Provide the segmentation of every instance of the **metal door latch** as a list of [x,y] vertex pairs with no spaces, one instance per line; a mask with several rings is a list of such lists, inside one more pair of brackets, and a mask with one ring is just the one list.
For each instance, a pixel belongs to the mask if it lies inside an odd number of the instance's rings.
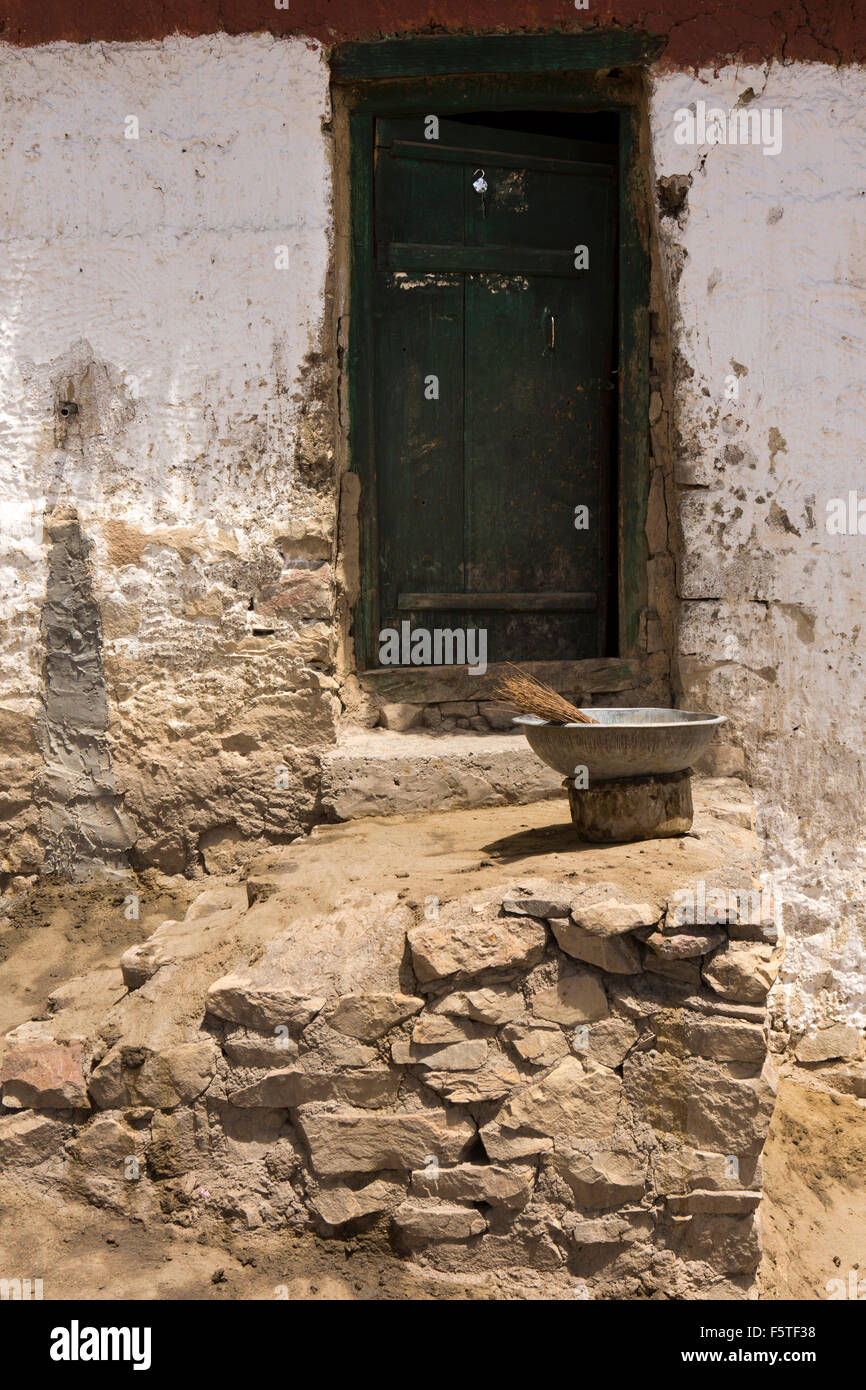
[[545,308],[544,313],[544,319],[547,330],[547,336],[546,353],[552,353],[555,349],[556,327],[556,319],[554,314],[549,308]]
[[488,186],[484,170],[479,168],[475,172],[473,176],[473,189],[481,196],[482,217],[486,217],[486,193]]

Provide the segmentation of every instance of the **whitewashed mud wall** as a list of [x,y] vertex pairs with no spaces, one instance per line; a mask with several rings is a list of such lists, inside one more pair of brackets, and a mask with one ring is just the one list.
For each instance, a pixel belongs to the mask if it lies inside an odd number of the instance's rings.
[[[730,738],[743,748],[770,856],[789,884],[787,980],[777,1000],[795,1030],[832,1039],[817,1051],[853,1056],[866,1015],[866,936],[863,907],[866,813],[863,650],[866,621],[866,534],[830,534],[833,500],[866,493],[863,448],[866,389],[864,315],[866,304],[866,144],[862,115],[866,78],[862,70],[795,64],[654,78],[651,118],[663,242],[674,323],[674,453],[681,541],[677,589],[682,600],[679,660],[683,704],[723,711],[731,720]],[[761,145],[676,144],[677,112],[703,100],[709,108],[781,111],[783,144],[777,154],[765,154]]]
[[172,871],[221,866],[236,840],[292,835],[316,813],[316,748],[332,739],[336,702],[329,670],[332,608],[333,458],[331,384],[321,352],[330,250],[329,75],[319,46],[301,41],[221,37],[124,45],[55,45],[29,50],[0,47],[0,185],[5,243],[0,291],[0,731],[4,776],[1,811],[6,875],[93,858],[118,864],[135,835],[134,859]]

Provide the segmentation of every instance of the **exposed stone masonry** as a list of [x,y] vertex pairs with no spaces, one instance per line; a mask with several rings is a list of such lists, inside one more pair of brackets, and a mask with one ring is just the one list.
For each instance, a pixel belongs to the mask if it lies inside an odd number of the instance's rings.
[[34,1178],[103,1205],[189,1227],[210,1207],[234,1227],[308,1230],[340,1240],[365,1235],[444,1273],[515,1270],[534,1279],[574,1280],[575,1296],[726,1298],[754,1295],[760,1248],[761,1155],[774,1103],[774,1074],[767,1047],[766,1000],[782,954],[775,912],[759,889],[753,836],[746,830],[732,837],[730,865],[689,883],[672,867],[665,895],[571,877],[558,881],[530,878],[411,906],[393,893],[346,905],[316,925],[290,919],[283,898],[292,877],[270,874],[200,893],[181,922],[165,922],[150,938],[124,953],[118,972],[101,972],[106,1014],[93,1035],[76,1030],[75,1002],[94,996],[92,975],[63,987],[50,1018],[21,1025],[3,1041],[0,1164],[29,1166]]

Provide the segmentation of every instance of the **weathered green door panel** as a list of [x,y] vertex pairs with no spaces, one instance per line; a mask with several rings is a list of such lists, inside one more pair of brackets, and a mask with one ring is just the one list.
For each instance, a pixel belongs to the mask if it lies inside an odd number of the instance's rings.
[[526,248],[564,251],[568,256],[566,267],[569,276],[586,275],[574,266],[574,249],[577,244],[589,245],[591,235],[596,241],[605,234],[604,219],[608,214],[614,183],[613,171],[608,166],[574,165],[568,173],[551,172],[546,169],[506,169],[493,167],[488,164],[483,166],[487,189],[483,196],[474,193],[468,205],[466,239],[468,245],[481,247],[507,244]]
[[[488,660],[570,660],[604,654],[609,583],[616,303],[616,149],[611,146],[441,120],[438,141],[424,142],[424,121],[418,117],[376,124],[375,203],[375,265],[373,272],[373,422],[379,549],[380,626],[483,627],[488,631]],[[589,508],[589,530],[574,527],[577,506]],[[574,256],[577,246],[587,247],[589,270]],[[487,187],[480,193],[471,186],[482,168]]]
[[[440,120],[438,140],[424,141],[420,119],[414,119],[377,122],[376,236],[379,265],[390,264],[385,255],[388,244],[448,247],[467,246],[529,247],[561,254],[573,246],[582,221],[580,204],[584,195],[575,180],[591,179],[606,189],[616,181],[615,147],[548,136],[534,136]],[[482,196],[473,187],[474,174],[482,172],[488,188]],[[512,268],[521,270],[518,254]]]
[[462,527],[454,522],[463,513],[463,463],[460,442],[463,426],[463,277],[430,276],[430,283],[410,281],[400,275],[377,272],[374,281],[374,442],[377,464],[377,477],[381,627],[393,626],[408,615],[399,612],[399,592],[407,590],[462,590],[465,585]]
[[[613,392],[603,388],[600,372],[610,367],[611,334],[600,332],[593,352],[579,351],[587,292],[581,282],[513,277],[468,276],[466,290],[466,394],[464,450],[467,586],[471,590],[588,593],[596,597],[593,611],[509,616],[492,613],[474,617],[488,629],[489,660],[508,660],[519,628],[522,660],[574,659],[598,655],[606,611],[610,530],[607,463],[610,448]],[[589,529],[576,529],[575,507],[589,508]]]
[[377,153],[375,224],[379,264],[388,264],[381,254],[389,243],[425,244],[434,228],[445,244],[462,245],[464,235],[464,171],[460,165],[426,159],[396,158],[380,148]]

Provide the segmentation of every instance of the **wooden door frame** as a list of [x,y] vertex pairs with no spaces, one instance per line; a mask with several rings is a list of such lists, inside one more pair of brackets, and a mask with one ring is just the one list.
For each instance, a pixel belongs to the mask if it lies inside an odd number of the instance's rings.
[[470,675],[465,667],[367,668],[363,664],[378,636],[378,558],[375,459],[372,434],[371,294],[374,118],[434,112],[444,118],[465,111],[526,110],[611,111],[620,115],[618,269],[619,394],[617,416],[617,525],[618,655],[587,660],[519,663],[561,689],[588,693],[630,688],[640,683],[641,654],[639,640],[647,589],[645,528],[649,485],[649,324],[650,268],[646,212],[648,193],[638,157],[642,86],[639,67],[659,53],[662,41],[630,31],[594,32],[583,35],[510,36],[422,38],[346,45],[333,53],[332,66],[335,94],[347,113],[349,132],[349,327],[347,361],[349,469],[360,476],[359,516],[360,590],[353,617],[357,675],[364,686],[383,699],[421,703],[486,698],[498,673],[492,665],[485,676]]

